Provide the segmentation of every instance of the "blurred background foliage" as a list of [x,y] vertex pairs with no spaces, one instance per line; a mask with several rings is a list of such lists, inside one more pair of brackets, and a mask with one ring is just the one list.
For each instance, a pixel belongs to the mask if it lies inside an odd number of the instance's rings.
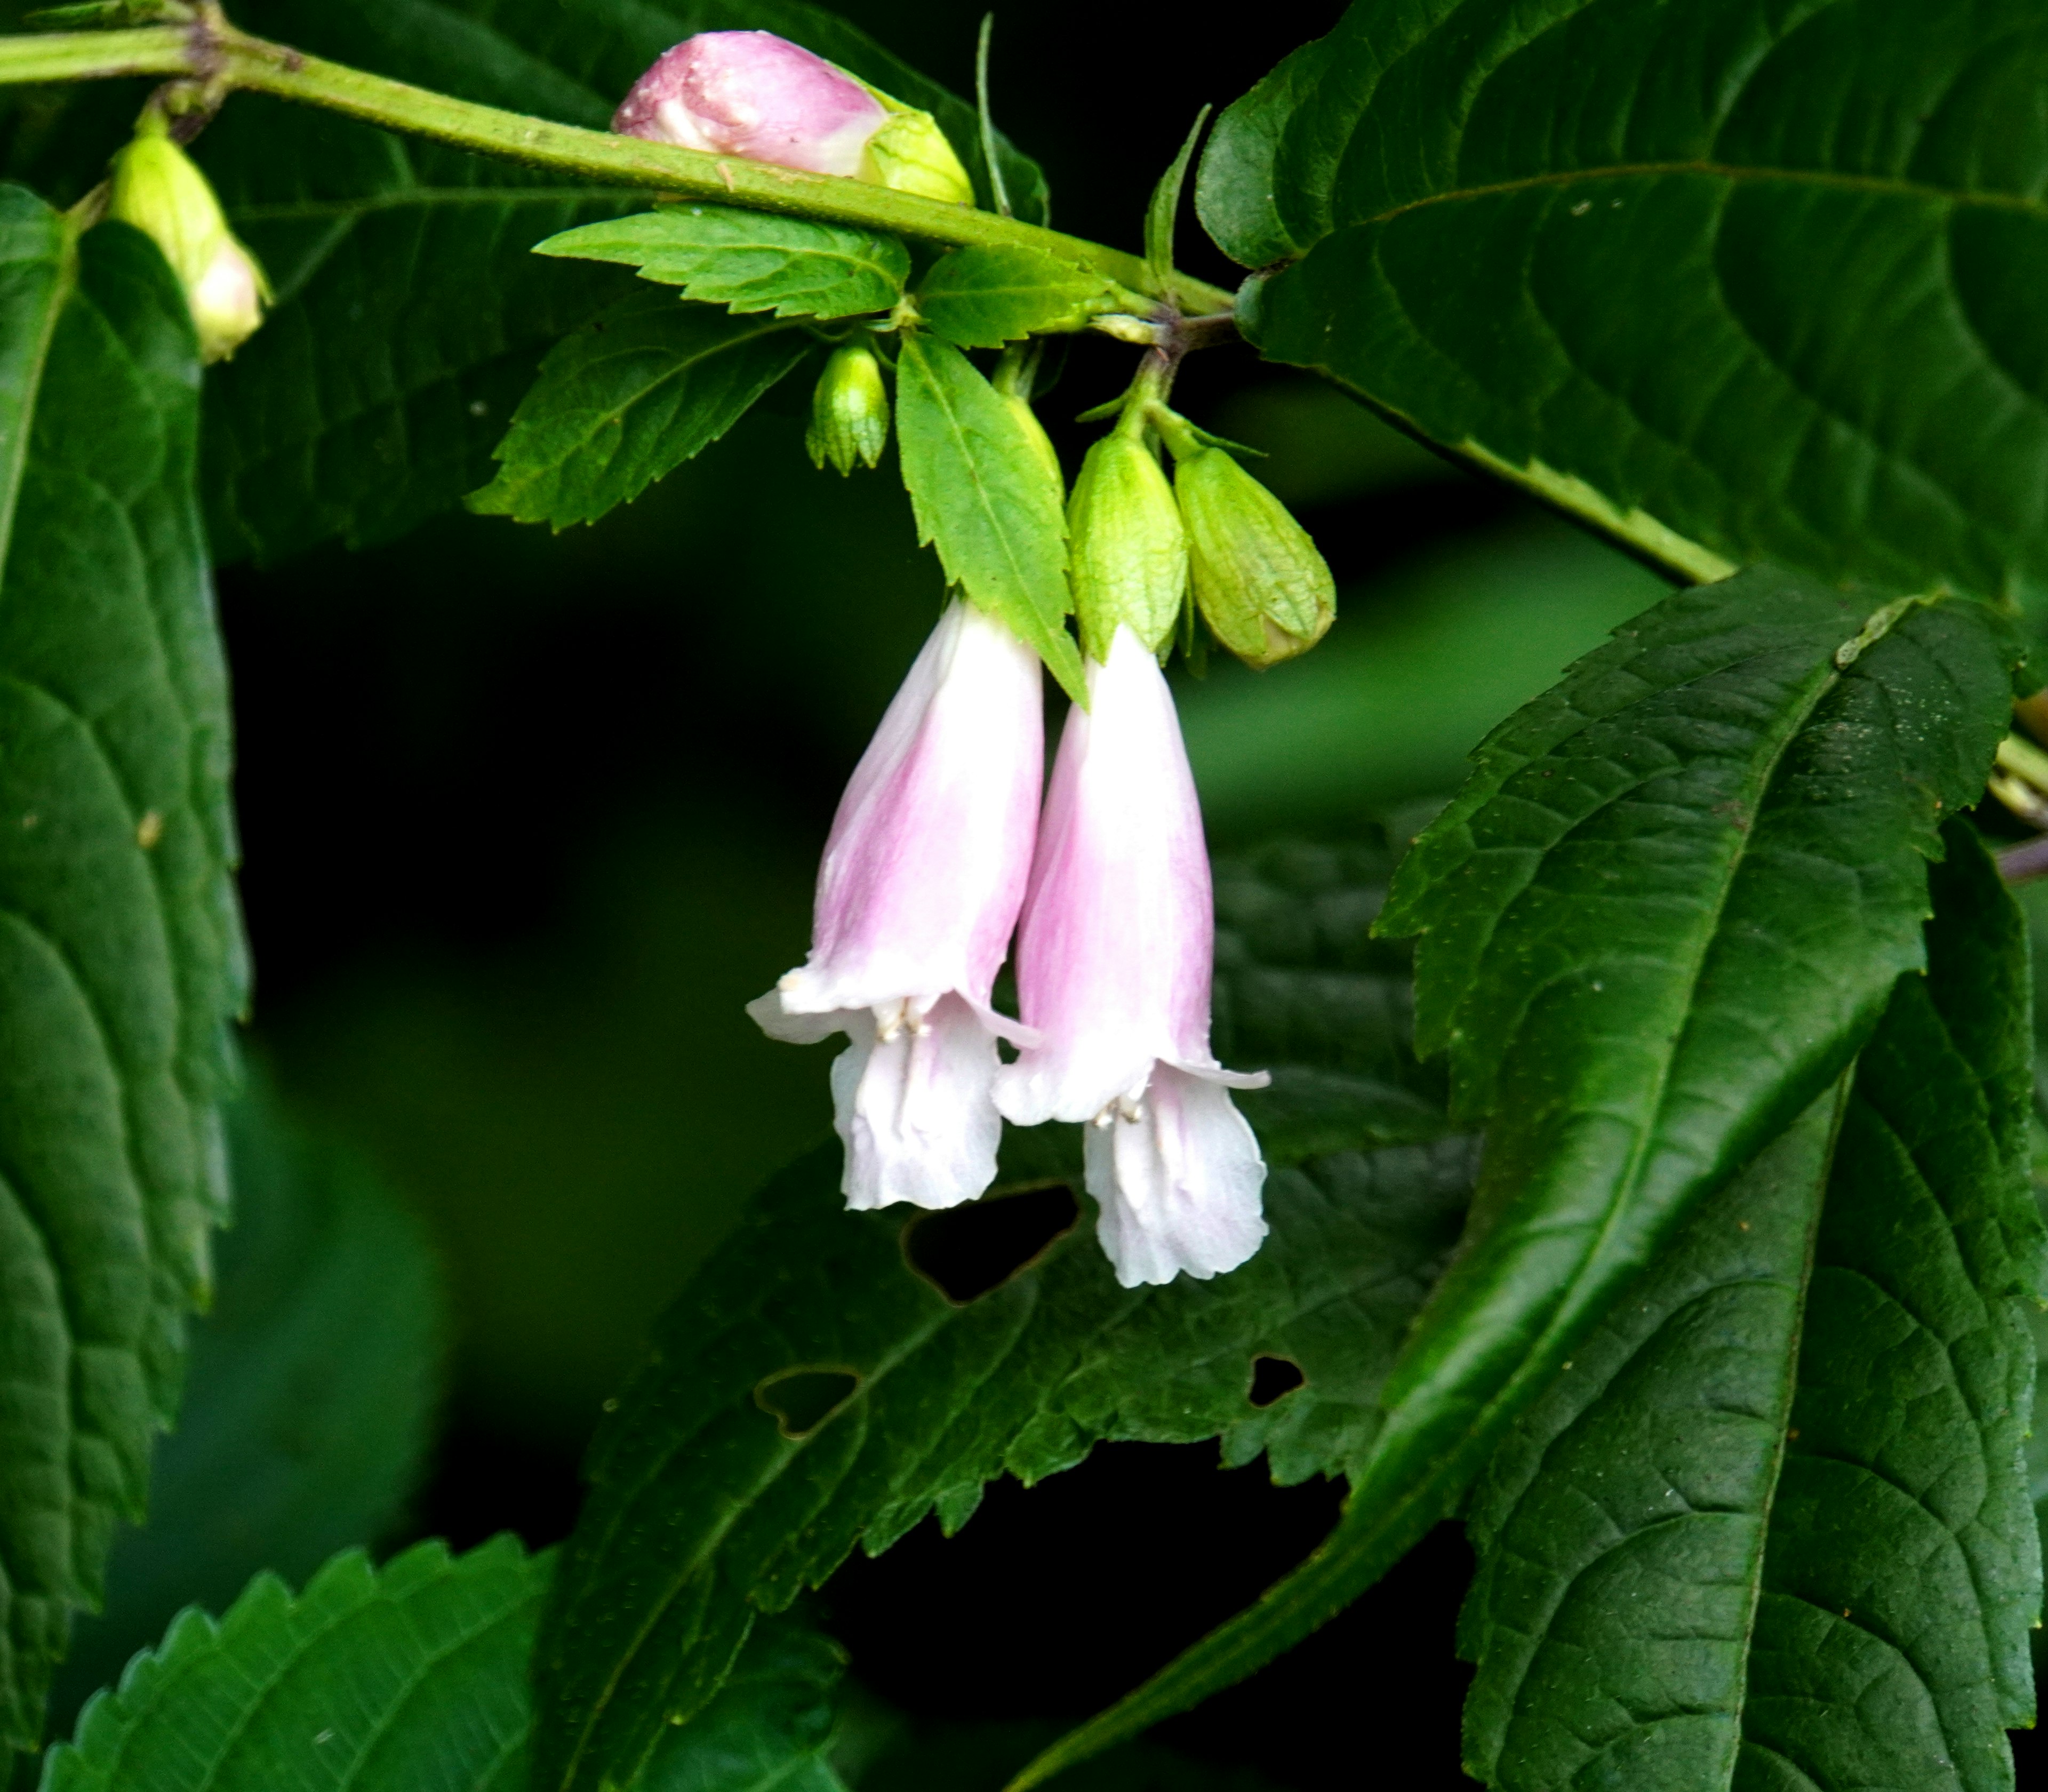
[[[367,1370],[318,1410],[371,1411],[384,1456],[425,1453],[431,1467],[410,1508],[346,1514],[367,1542],[444,1534],[461,1546],[510,1526],[538,1546],[559,1538],[575,1509],[576,1456],[603,1402],[630,1371],[647,1325],[737,1218],[754,1185],[825,1133],[828,1052],[768,1043],[741,1009],[805,952],[811,876],[838,792],[942,599],[936,558],[918,549],[894,464],[847,480],[812,471],[801,445],[806,394],[793,382],[705,456],[599,525],[560,535],[458,513],[384,547],[223,570],[220,591],[236,689],[245,897],[258,972],[252,1048],[288,1107],[342,1149],[315,1216],[267,1232],[259,1197],[225,1249],[220,1309],[201,1325],[192,1411],[232,1413],[232,1336],[259,1340],[308,1226],[423,1232],[372,1305],[422,1356],[447,1348],[444,1394]],[[1222,660],[1177,689],[1215,846],[1313,832],[1450,789],[1480,735],[1665,588],[1654,574],[1511,495],[1455,469],[1313,381],[1233,351],[1200,355],[1183,376],[1182,408],[1220,433],[1267,452],[1259,471],[1315,531],[1340,582],[1340,622],[1317,653],[1264,675]],[[1005,1485],[959,1539],[943,1545],[929,1524],[880,1561],[850,1564],[822,1602],[862,1681],[913,1722],[1075,1717],[1108,1701],[1300,1559],[1334,1515],[1330,1488],[1270,1488],[1258,1467],[1218,1475],[1210,1451],[1120,1445],[1030,1495]],[[1223,104],[1341,10],[1317,0],[1162,39],[1154,15],[1053,6],[998,17],[993,79],[998,122],[1046,166],[1061,227],[1133,245],[1148,190],[1202,100]],[[1455,1785],[1458,1670],[1449,1641],[1467,1558],[1448,1530],[1304,1650],[1167,1730],[1181,1746],[1306,1785],[1351,1713],[1361,1649],[1433,1754],[1406,1782]],[[167,1567],[131,1539],[135,1609],[81,1631],[74,1700],[188,1597],[223,1603],[245,1565],[202,1540]],[[970,91],[977,11],[921,0],[850,0],[842,11],[937,79]],[[1066,421],[1123,385],[1131,351],[1092,339],[1076,343],[1041,411],[1072,469],[1091,432]],[[296,1521],[287,1493],[240,1546],[295,1579],[338,1542]],[[344,1300],[324,1309],[300,1355],[343,1350],[357,1319]],[[1181,263],[1214,279],[1236,277],[1187,219]],[[1066,1620],[1086,1588],[1121,1589],[1080,1635]],[[167,1525],[183,1499],[172,1440],[159,1461]],[[1278,1731],[1264,1720],[1276,1696],[1321,1717]],[[250,1138],[250,1163],[292,1146]],[[285,1450],[317,1456],[316,1425]]]

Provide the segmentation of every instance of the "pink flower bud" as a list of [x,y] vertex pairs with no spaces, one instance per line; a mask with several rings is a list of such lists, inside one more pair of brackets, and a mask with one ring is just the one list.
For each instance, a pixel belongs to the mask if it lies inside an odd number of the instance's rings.
[[950,604],[906,677],[841,799],[820,869],[809,957],[747,1010],[771,1037],[807,1043],[844,1030],[852,1043],[832,1068],[836,1127],[848,1149],[843,1187],[850,1206],[865,1209],[905,1200],[929,1208],[950,1206],[980,1194],[993,1180],[1001,1124],[991,1097],[999,1034],[1026,1042],[1037,1036],[995,1011],[989,999],[1024,897],[1038,815],[1043,762],[1039,659],[1000,624],[958,599]]
[[614,131],[700,151],[734,155],[820,173],[851,176],[861,173],[869,142],[888,119],[888,111],[863,86],[813,52],[767,31],[700,33],[668,50],[637,81],[614,116]]
[[1154,658],[1127,626],[1117,627],[1106,663],[1088,665],[1091,708],[1069,712],[1046,800],[1019,937],[1017,968],[1023,1018],[1041,1038],[998,1074],[995,1098],[1004,1116],[1021,1125],[1054,1119],[1088,1121],[1086,1186],[1103,1207],[1099,1235],[1123,1286],[1168,1282],[1181,1270],[1200,1278],[1237,1266],[1255,1251],[1266,1232],[1259,1204],[1266,1169],[1249,1127],[1229,1100],[1228,1088],[1263,1086],[1266,1076],[1228,1072],[1217,1065],[1209,1045],[1213,926],[1212,886],[1198,803],[1170,693]]

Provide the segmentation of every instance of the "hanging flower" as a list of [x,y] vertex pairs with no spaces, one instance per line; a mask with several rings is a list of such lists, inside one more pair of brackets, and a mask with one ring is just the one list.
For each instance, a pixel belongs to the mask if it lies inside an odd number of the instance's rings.
[[1091,708],[1069,712],[1046,800],[1019,937],[1017,968],[1023,1018],[1042,1038],[999,1074],[995,1097],[1004,1116],[1021,1125],[1056,1119],[1087,1121],[1086,1187],[1102,1206],[1100,1235],[1123,1286],[1169,1282],[1179,1271],[1203,1278],[1239,1266],[1256,1251],[1266,1231],[1260,1206],[1265,1167],[1250,1127],[1231,1101],[1229,1088],[1263,1087],[1267,1076],[1224,1070],[1209,1046],[1213,936],[1212,885],[1197,800],[1170,693],[1154,655],[1126,625],[1117,626],[1105,662],[1088,665]]
[[866,1209],[900,1201],[942,1208],[980,1195],[994,1179],[1001,1123],[992,1100],[999,1035],[1030,1043],[1037,1035],[995,1011],[989,999],[1024,896],[1038,814],[1043,756],[1039,659],[999,623],[958,599],[949,605],[895,696],[843,796],[820,867],[809,957],[747,1010],[772,1038],[808,1043],[844,1030],[851,1043],[832,1068],[835,1123],[847,1150],[843,1188],[851,1207]]

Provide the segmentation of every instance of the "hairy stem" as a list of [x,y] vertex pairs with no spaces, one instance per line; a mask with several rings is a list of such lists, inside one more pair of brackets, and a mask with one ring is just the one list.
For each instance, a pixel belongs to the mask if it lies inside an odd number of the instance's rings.
[[[598,181],[867,227],[948,245],[1015,246],[1037,249],[1090,267],[1129,287],[1152,289],[1142,258],[1001,215],[858,182],[571,126],[456,99],[269,43],[204,17],[194,22],[126,29],[0,37],[0,84],[138,76],[197,80],[213,92],[250,90],[340,112],[373,125]],[[1227,312],[1230,294],[1177,273],[1172,288],[1189,306]]]

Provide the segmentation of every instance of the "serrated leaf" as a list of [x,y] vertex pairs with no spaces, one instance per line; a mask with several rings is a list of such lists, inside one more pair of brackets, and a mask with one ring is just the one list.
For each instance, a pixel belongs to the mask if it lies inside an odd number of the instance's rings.
[[290,1792],[346,1784],[379,1792],[522,1792],[531,1712],[524,1673],[545,1583],[545,1559],[530,1558],[509,1535],[454,1559],[439,1541],[419,1545],[377,1572],[359,1550],[328,1562],[296,1600],[274,1575],[259,1575],[218,1623],[196,1608],[180,1614],[158,1650],[137,1657],[114,1689],[87,1705],[73,1741],[50,1751],[41,1792]]
[[1615,1782],[1654,1792],[1857,1784],[1988,1792],[2013,1784],[2003,1728],[2032,1720],[2027,1640],[2040,1604],[2040,1561],[2022,1460],[2034,1367],[2019,1285],[2038,1254],[2040,1229],[2001,1111],[2011,1041],[2026,1038],[2027,982],[2023,929],[1980,847],[1951,828],[1951,861],[1937,869],[1928,978],[1903,978],[1857,1071],[1820,1206],[1833,1103],[1827,1101],[1699,1212],[1506,1441],[1473,1499],[1471,1526],[1480,1563],[1461,1626],[1463,1650],[1480,1664],[1466,1720],[1468,1771],[1511,1792]]
[[1118,308],[1111,284],[1101,275],[1036,250],[1018,247],[976,246],[954,250],[940,258],[919,282],[915,301],[922,322],[936,334],[963,347],[995,347],[1033,335],[1080,329],[1091,316]]
[[[546,348],[616,297],[617,276],[533,258],[532,243],[579,223],[645,208],[649,195],[532,172],[244,92],[208,126],[194,150],[279,287],[281,302],[261,332],[208,380],[204,475],[209,526],[219,557],[274,561],[333,537],[355,546],[390,539],[456,502],[491,475],[491,453]],[[989,204],[976,112],[828,10],[792,0],[246,0],[235,23],[270,39],[439,91],[601,130],[632,82],[669,46],[702,29],[766,29],[803,44],[938,120]],[[103,177],[108,149],[129,134],[138,100],[123,83],[36,90],[36,128],[17,134],[7,173],[73,200]],[[1003,144],[1009,191],[1019,216],[1042,222],[1046,189],[1038,167]]]
[[152,1435],[171,1418],[180,1376],[184,1315],[205,1291],[208,1228],[224,1208],[216,1100],[234,1073],[227,1022],[242,999],[242,945],[230,872],[235,850],[228,805],[229,707],[194,483],[200,374],[182,292],[149,240],[125,226],[103,226],[74,245],[64,221],[30,195],[0,188],[0,1237],[8,1281],[7,1322],[0,1336],[0,1567],[7,1592],[0,1666],[0,1728],[14,1747],[37,1744],[45,1690],[74,1609],[96,1604],[115,1522],[142,1517]]
[[1897,975],[1922,968],[1927,868],[1941,820],[1974,801],[2008,712],[2012,645],[2003,620],[1966,599],[1871,604],[1762,570],[1666,599],[1488,737],[1470,783],[1402,863],[1382,927],[1423,934],[1418,959],[1419,1043],[1449,1048],[1460,1112],[1493,1116],[1468,1235],[1386,1384],[1386,1423],[1352,1473],[1352,1494],[1336,1531],[1296,1575],[1049,1755],[1020,1788],[1243,1677],[1342,1609],[1452,1509],[1497,1437],[1689,1212],[1840,1076],[1875,1025]]
[[468,501],[475,510],[563,527],[595,521],[715,441],[809,353],[809,339],[789,324],[693,307],[662,293],[642,291],[618,302],[552,349],[495,453],[501,466],[495,480]]
[[844,227],[718,206],[677,205],[572,229],[536,245],[535,253],[545,256],[616,262],[636,267],[644,280],[681,286],[689,300],[724,304],[737,314],[772,310],[776,316],[812,316],[828,319],[890,309],[900,297],[910,267],[908,251],[896,238]]
[[190,1368],[174,1431],[158,1442],[152,1465],[149,1522],[115,1542],[101,1613],[77,1623],[53,1701],[53,1720],[62,1722],[138,1650],[152,1645],[186,1604],[221,1611],[260,1569],[301,1582],[341,1548],[381,1541],[416,1485],[438,1415],[446,1319],[439,1270],[421,1223],[367,1171],[326,1141],[299,1131],[261,1080],[226,1111],[235,1223],[222,1235],[214,1300],[192,1332]]
[[[196,1607],[180,1613],[159,1647],[135,1657],[118,1684],[87,1705],[73,1740],[49,1751],[40,1792],[313,1792],[343,1785],[362,1792],[526,1792],[533,1709],[527,1666],[553,1562],[503,1536],[456,1558],[438,1540],[421,1544],[376,1570],[359,1550],[330,1560],[297,1598],[274,1574],[258,1574],[218,1622]],[[722,1693],[691,1734],[669,1738],[639,1792],[844,1792],[824,1758],[844,1653],[832,1641],[785,1619],[761,1626]]]
[[[949,1530],[968,1520],[989,1480],[1007,1471],[1030,1482],[1079,1462],[1102,1437],[1185,1441],[1220,1435],[1228,1464],[1266,1453],[1280,1480],[1336,1471],[1370,1439],[1374,1391],[1456,1228],[1471,1163],[1469,1141],[1446,1138],[1438,1109],[1433,1142],[1366,1150],[1379,1119],[1361,1104],[1345,1150],[1274,1172],[1266,1189],[1273,1235],[1251,1262],[1226,1278],[1129,1291],[1118,1288],[1084,1222],[995,1291],[957,1305],[906,1266],[902,1236],[916,1215],[842,1212],[835,1150],[814,1154],[770,1185],[748,1222],[662,1322],[654,1357],[607,1421],[589,1463],[594,1488],[568,1557],[538,1661],[543,1724],[538,1786],[623,1784],[670,1717],[688,1716],[716,1687],[756,1609],[774,1610],[824,1579],[855,1546],[879,1553],[934,1509]],[[1368,933],[1386,871],[1384,854],[1360,848],[1284,848],[1219,869],[1220,1034],[1231,1049],[1286,1049],[1294,1065],[1429,1089],[1408,1051],[1400,956]],[[764,1381],[809,1364],[860,1383],[828,1418],[798,1440],[785,1437],[755,1396]],[[1263,1410],[1250,1404],[1255,1357],[1265,1352],[1294,1362],[1306,1383]],[[1012,1135],[1030,1146],[1054,1128]]]
[[1065,495],[1057,470],[1018,416],[956,347],[914,332],[902,337],[898,366],[897,421],[901,464],[917,521],[921,545],[935,543],[948,579],[1035,650],[1070,696],[1086,702],[1079,649],[1063,624],[1072,603],[1066,579]]
[[1627,0],[1547,0],[1510,11],[1488,0],[1354,5],[1331,36],[1294,54],[1220,120],[1199,176],[1200,215],[1230,254],[1263,270],[1239,308],[1245,331],[1270,358],[1324,370],[1371,404],[1697,579],[1759,561],[1899,591],[1949,588],[1999,600],[2048,590],[2048,554],[2035,508],[2048,469],[2042,360],[2027,293],[2048,254],[2048,220],[2037,204],[2048,161],[2034,114],[2045,24],[2028,0],[1930,9],[1908,0],[1840,0],[1791,10],[1700,0],[1663,27]]

